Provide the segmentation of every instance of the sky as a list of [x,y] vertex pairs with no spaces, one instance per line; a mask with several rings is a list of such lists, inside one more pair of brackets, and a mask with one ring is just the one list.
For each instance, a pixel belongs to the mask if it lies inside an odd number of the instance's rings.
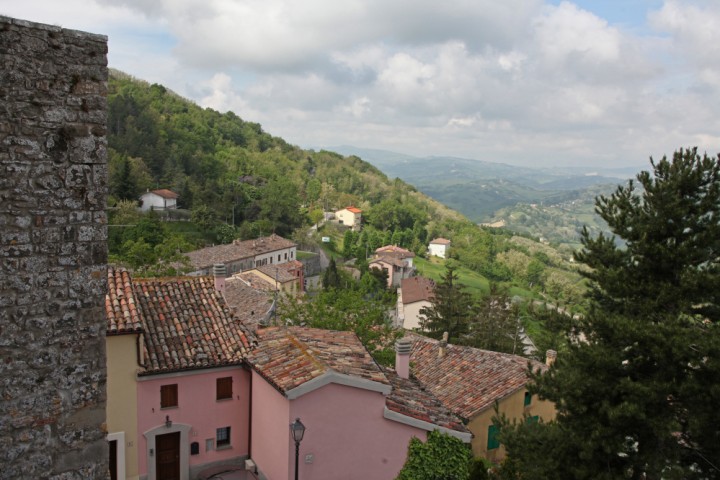
[[649,156],[658,159],[682,147],[696,146],[714,156],[720,151],[720,0],[705,0],[407,0],[0,0],[0,15],[108,35],[109,66],[149,82],[161,84],[204,107],[234,112],[245,120],[260,123],[265,131],[304,148],[317,149],[342,145],[389,150],[415,156],[453,156],[527,166],[648,167]]

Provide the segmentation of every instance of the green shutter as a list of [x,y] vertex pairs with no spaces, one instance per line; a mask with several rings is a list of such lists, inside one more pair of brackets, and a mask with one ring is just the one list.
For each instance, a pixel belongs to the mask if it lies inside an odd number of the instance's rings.
[[524,401],[524,406],[527,406],[531,404],[532,395],[528,392],[525,392]]
[[488,429],[488,433],[487,450],[499,448],[500,444],[498,439],[499,429],[496,425],[490,425]]

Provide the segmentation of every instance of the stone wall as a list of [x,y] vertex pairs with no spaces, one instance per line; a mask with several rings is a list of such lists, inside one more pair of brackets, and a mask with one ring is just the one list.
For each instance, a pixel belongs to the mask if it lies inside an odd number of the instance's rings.
[[103,430],[106,398],[104,294],[106,289],[107,233],[105,209],[107,185],[106,134],[107,37],[0,17],[0,478],[50,478],[55,479],[108,478],[107,447]]

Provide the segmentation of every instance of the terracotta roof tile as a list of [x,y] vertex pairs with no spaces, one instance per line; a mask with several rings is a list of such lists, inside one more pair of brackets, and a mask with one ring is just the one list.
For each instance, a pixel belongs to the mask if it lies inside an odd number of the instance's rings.
[[392,257],[402,259],[407,258],[411,258],[416,257],[414,253],[406,249],[394,245],[390,245],[386,246],[380,247],[374,251],[377,257]]
[[386,398],[386,405],[389,410],[423,421],[453,430],[465,433],[470,433],[459,417],[452,413],[434,394],[427,390],[414,378],[406,379],[401,378],[393,370],[385,369],[385,373],[392,386],[392,391]]
[[180,198],[178,194],[168,189],[159,189],[155,190],[152,190],[151,193],[153,193],[164,198],[169,199],[175,199]]
[[253,288],[257,290],[261,290],[267,292],[276,292],[276,287],[274,281],[271,282],[261,276],[256,274],[255,269],[235,274],[230,278],[237,278],[241,279],[248,284]]
[[301,385],[330,371],[385,384],[390,383],[354,333],[301,327],[272,327],[257,331],[258,347],[246,358],[256,371],[279,390],[285,393]]
[[136,333],[142,331],[142,325],[135,298],[132,286],[132,280],[127,270],[122,268],[116,269],[112,266],[108,268],[108,289],[105,300],[105,306],[107,326],[107,335],[130,333]]
[[230,244],[220,245],[205,248],[189,252],[185,254],[190,260],[191,265],[196,269],[211,268],[214,264],[235,262],[258,255],[297,246],[294,242],[283,238],[273,233],[272,235],[252,240],[240,241],[237,240]]
[[349,206],[343,209],[346,210],[350,212],[355,214],[362,213],[362,210],[356,207],[353,206]]
[[270,264],[257,267],[256,269],[266,275],[274,279],[277,274],[277,279],[279,283],[284,283],[299,279],[294,272],[299,269],[303,269],[303,264],[296,260],[279,264]]
[[226,278],[224,296],[227,303],[236,318],[252,330],[257,329],[261,321],[265,320],[269,313],[272,305],[273,296],[265,289],[259,289],[248,283],[237,276]]
[[430,244],[447,245],[451,245],[451,241],[447,239],[440,237],[441,238],[437,238],[431,241]]
[[402,295],[402,302],[406,305],[420,301],[429,301],[433,296],[435,285],[433,280],[423,277],[412,277],[410,278],[402,279],[401,283]]
[[145,332],[144,339],[146,370],[141,375],[197,368],[204,368],[241,363],[254,343],[254,338],[242,323],[233,317],[223,298],[215,291],[213,278],[208,277],[180,277],[159,279],[133,279],[134,290]]
[[438,342],[413,334],[414,345],[411,354],[412,372],[418,380],[451,410],[462,418],[468,420],[493,405],[494,401],[505,397],[523,387],[528,381],[528,362],[536,369],[547,370],[544,364],[514,355],[455,345],[447,345],[445,357],[438,357]]

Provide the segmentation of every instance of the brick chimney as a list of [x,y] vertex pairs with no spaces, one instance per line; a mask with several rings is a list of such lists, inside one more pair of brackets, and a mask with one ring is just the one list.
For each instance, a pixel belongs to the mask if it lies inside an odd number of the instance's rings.
[[409,374],[410,354],[412,346],[412,342],[408,337],[404,337],[396,341],[395,347],[396,353],[395,369],[398,376],[405,379],[409,379]]
[[449,336],[448,332],[444,332],[442,338],[439,342],[438,347],[438,358],[443,358],[446,354],[447,345],[448,341],[448,336]]
[[557,357],[557,351],[550,349],[546,351],[546,360],[545,362],[547,366],[551,366],[555,361]]
[[223,264],[214,264],[213,269],[214,284],[215,288],[219,293],[224,294],[225,288],[225,280],[227,273],[226,266]]

